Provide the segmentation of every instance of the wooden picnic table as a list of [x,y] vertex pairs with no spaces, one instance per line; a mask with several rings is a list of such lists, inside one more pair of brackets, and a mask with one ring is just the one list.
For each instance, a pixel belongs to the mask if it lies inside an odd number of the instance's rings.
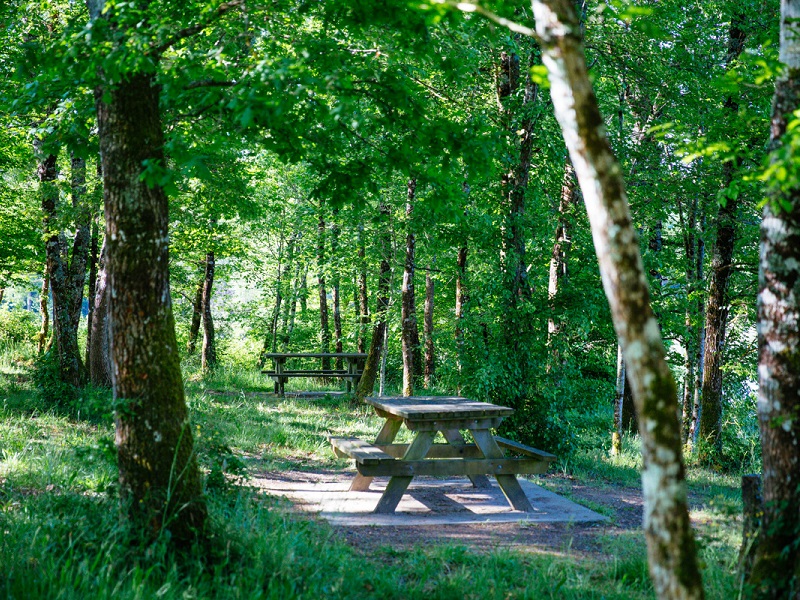
[[[513,509],[528,512],[534,511],[517,480],[516,474],[536,474],[545,472],[550,462],[556,459],[554,455],[493,435],[492,430],[515,411],[509,408],[459,397],[372,397],[365,399],[385,421],[373,444],[354,438],[329,438],[337,455],[354,457],[358,472],[350,487],[350,491],[367,491],[374,476],[390,476],[390,480],[374,512],[390,514],[394,511],[415,475],[449,476],[460,475],[469,477],[477,488],[489,486],[487,475],[493,475]],[[411,444],[395,444],[394,440],[403,424],[415,434]],[[433,443],[438,431],[442,433],[447,443]],[[467,442],[461,431],[468,431],[474,443]],[[503,448],[522,456],[506,457]]]
[[[318,377],[322,378],[329,377],[346,379],[346,392],[351,393],[353,383],[357,384],[361,376],[364,362],[368,355],[364,353],[266,353],[265,357],[272,360],[274,369],[261,371],[271,377],[275,383],[275,393],[284,396],[284,387],[287,380],[292,377]],[[286,362],[290,359],[342,359],[346,364],[346,369],[286,369]]]

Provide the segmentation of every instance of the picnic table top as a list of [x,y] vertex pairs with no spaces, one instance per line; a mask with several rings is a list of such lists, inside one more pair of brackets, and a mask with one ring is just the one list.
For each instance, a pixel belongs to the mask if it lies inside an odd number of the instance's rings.
[[462,419],[506,417],[514,413],[513,409],[489,403],[476,401],[461,397],[410,396],[408,397],[369,397],[364,400],[377,409],[404,419],[412,421],[424,421],[442,419]]
[[270,359],[283,358],[328,358],[326,357],[335,358],[367,358],[367,353],[268,353],[263,356]]

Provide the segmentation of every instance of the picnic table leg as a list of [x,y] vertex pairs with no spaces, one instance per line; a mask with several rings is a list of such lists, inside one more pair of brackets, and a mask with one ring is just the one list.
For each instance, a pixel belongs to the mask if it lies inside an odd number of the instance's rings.
[[275,358],[275,370],[277,378],[277,387],[276,391],[280,397],[284,397],[284,386],[286,378],[282,377],[283,370],[285,359]]
[[[457,448],[466,446],[466,441],[458,429],[443,429],[442,433],[448,443]],[[490,488],[491,484],[487,476],[485,475],[467,475],[475,488]]]
[[[495,477],[500,487],[513,509],[525,512],[533,512],[533,508],[521,487],[515,475],[511,474],[505,475],[497,474]],[[469,431],[486,459],[503,458],[503,452],[488,429],[479,429]]]
[[[374,445],[384,445],[391,444],[394,440],[403,422],[398,419],[387,419],[375,440]],[[349,491],[368,491],[373,477],[364,476],[359,473],[357,473],[351,484]]]
[[[373,512],[380,514],[389,514],[394,512],[398,504],[413,478],[413,476],[392,476],[376,507]],[[405,460],[420,460],[425,458],[432,444],[437,431],[420,431],[415,438],[407,450],[403,458]]]

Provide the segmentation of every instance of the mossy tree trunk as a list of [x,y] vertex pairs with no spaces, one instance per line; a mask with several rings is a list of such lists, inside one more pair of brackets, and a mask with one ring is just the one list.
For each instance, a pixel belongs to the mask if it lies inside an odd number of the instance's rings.
[[[163,129],[159,112],[159,89],[153,71],[117,74],[111,81],[107,72],[96,92],[96,108],[103,168],[112,352],[116,434],[121,499],[130,527],[154,538],[169,530],[176,541],[189,541],[204,527],[207,516],[184,393],[169,285],[168,202],[162,186],[141,176],[145,164],[165,166]],[[125,46],[124,32],[115,29],[115,6],[104,12],[103,1],[90,3],[90,13],[95,22],[108,19],[109,31],[117,46]]]
[[586,67],[580,24],[571,0],[533,0],[533,13],[543,52],[543,61],[548,70],[554,107],[581,189],[589,218],[603,282],[631,384],[638,414],[644,464],[642,476],[645,505],[644,521],[650,571],[657,596],[661,598],[703,598],[703,589],[688,511],[685,473],[681,453],[681,438],[677,410],[677,389],[668,365],[658,325],[650,305],[650,296],[635,229],[632,224],[620,167],[612,153]]
[[[754,588],[753,598],[796,598],[800,590],[800,471],[800,334],[797,324],[800,320],[800,185],[791,180],[783,183],[775,183],[764,210],[761,228],[758,302],[757,306],[759,365],[758,409],[762,449],[764,509],[759,540],[749,584]],[[776,84],[771,125],[771,138],[774,161],[796,160],[795,156],[786,153],[784,137],[800,106],[800,0],[783,0],[781,6],[781,35],[780,58],[786,69]]]

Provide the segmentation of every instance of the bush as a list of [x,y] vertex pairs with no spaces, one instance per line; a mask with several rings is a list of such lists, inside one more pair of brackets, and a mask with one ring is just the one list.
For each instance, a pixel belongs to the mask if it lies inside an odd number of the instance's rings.
[[13,310],[0,310],[0,345],[17,345],[33,343],[38,332],[39,326],[37,316],[32,312],[20,309]]

